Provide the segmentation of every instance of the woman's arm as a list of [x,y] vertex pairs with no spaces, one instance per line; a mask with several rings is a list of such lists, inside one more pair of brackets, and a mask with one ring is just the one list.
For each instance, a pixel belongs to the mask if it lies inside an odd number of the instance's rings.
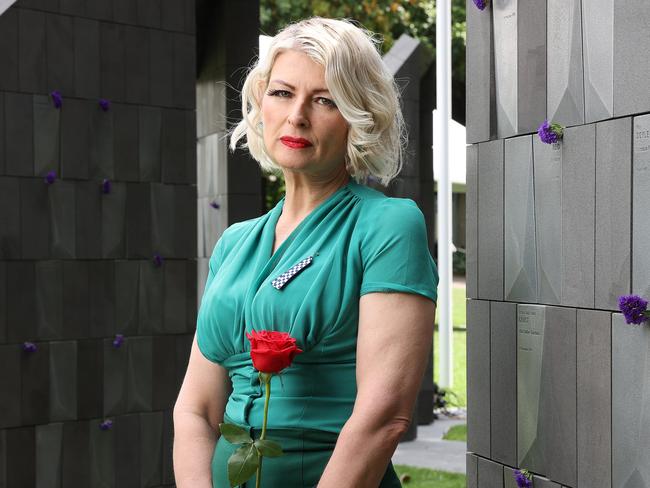
[[343,427],[332,455],[317,488],[378,488],[400,438],[408,428],[413,409],[432,346],[435,306],[434,302],[420,295],[400,293],[371,293],[361,296],[357,348],[357,395],[352,415]]
[[211,461],[218,434],[218,426],[223,420],[225,407],[231,388],[227,370],[221,366],[206,359],[199,350],[195,337],[193,342],[187,371],[174,408],[174,436],[173,455],[176,484],[177,488],[212,488]]

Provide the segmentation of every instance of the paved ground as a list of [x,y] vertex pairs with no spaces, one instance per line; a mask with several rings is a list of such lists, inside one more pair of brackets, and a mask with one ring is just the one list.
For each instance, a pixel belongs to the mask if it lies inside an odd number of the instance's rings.
[[417,439],[413,441],[403,442],[399,444],[392,458],[393,464],[400,464],[452,472],[466,474],[466,443],[461,441],[453,441],[441,440],[444,433],[454,425],[466,423],[465,413],[461,411],[451,417],[446,417],[442,415],[430,425],[418,426]]

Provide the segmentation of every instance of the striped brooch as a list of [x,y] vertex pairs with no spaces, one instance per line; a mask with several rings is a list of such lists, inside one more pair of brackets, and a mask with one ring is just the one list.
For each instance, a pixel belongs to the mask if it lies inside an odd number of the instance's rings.
[[309,256],[293,266],[291,268],[280,275],[271,282],[272,286],[277,289],[280,290],[292,279],[300,273],[300,272],[311,264],[314,256]]

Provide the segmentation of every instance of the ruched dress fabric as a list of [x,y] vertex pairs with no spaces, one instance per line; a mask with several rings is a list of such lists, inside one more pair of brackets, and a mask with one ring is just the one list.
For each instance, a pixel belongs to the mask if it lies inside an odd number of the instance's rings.
[[[334,449],[337,437],[352,411],[356,395],[356,352],[360,296],[374,292],[399,292],[419,294],[436,302],[438,277],[436,265],[429,251],[424,216],[411,199],[392,198],[351,179],[305,217],[273,254],[275,227],[282,212],[284,197],[264,216],[231,225],[219,238],[209,261],[209,272],[197,319],[197,343],[203,356],[227,369],[234,388],[226,404],[224,420],[249,430],[258,439],[263,424],[264,392],[250,358],[250,345],[245,333],[254,330],[270,330],[290,333],[304,352],[296,356],[291,366],[272,378],[266,438],[281,442],[284,456],[262,459],[262,487],[312,488],[316,486]],[[220,436],[212,460],[213,487],[228,488],[227,460],[237,447]],[[270,282],[311,255],[312,262],[277,290]],[[401,486],[390,463],[380,487],[389,488]],[[243,486],[255,487],[255,476]]]

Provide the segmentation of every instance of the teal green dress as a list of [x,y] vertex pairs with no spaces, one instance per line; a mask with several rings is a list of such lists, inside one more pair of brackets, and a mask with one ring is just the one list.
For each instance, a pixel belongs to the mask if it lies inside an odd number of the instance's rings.
[[[435,301],[438,278],[436,266],[429,251],[423,214],[412,200],[388,197],[351,179],[304,218],[272,255],[276,224],[282,212],[284,197],[271,211],[260,217],[231,225],[217,242],[209,262],[209,272],[197,319],[197,343],[203,356],[227,369],[234,387],[225,409],[225,421],[247,428],[257,438],[263,423],[264,393],[250,359],[250,345],[245,333],[254,330],[271,330],[289,333],[304,352],[296,356],[291,366],[272,378],[268,417],[267,438],[281,442],[286,455],[276,458],[263,458],[262,483],[264,487],[310,488],[316,486],[334,448],[337,437],[352,411],[356,395],[356,343],[359,315],[359,299],[363,294],[375,292],[400,292],[418,294]],[[220,436],[213,456],[212,469],[214,487],[228,488],[227,460],[236,447]],[[400,483],[390,463],[380,488],[399,487]],[[271,282],[288,271],[290,278],[276,287]],[[310,259],[309,264],[294,274],[291,268]],[[254,477],[245,486],[255,487]]]

